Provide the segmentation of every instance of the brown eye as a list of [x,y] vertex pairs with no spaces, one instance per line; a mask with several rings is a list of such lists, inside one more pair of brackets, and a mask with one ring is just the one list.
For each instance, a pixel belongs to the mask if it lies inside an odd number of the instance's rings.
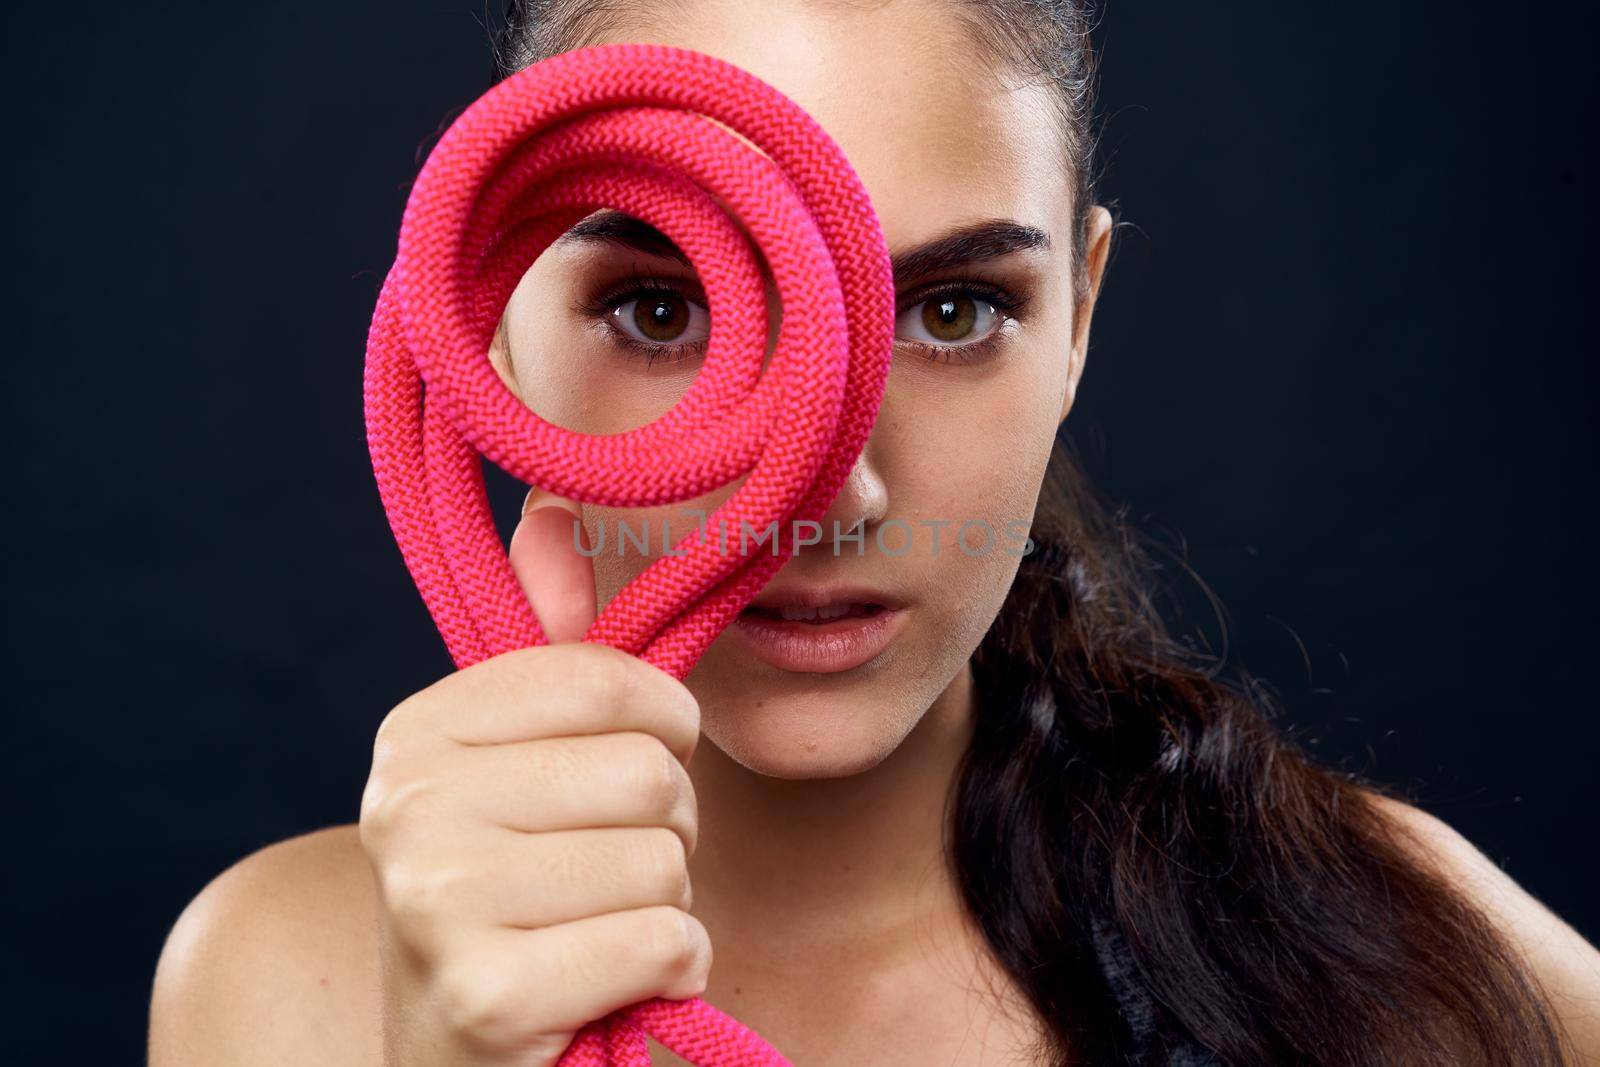
[[929,296],[898,314],[896,330],[898,336],[927,348],[967,349],[983,342],[997,331],[1005,317],[989,300],[965,292],[948,292]]
[[940,342],[953,343],[962,340],[969,333],[977,319],[977,310],[974,300],[964,296],[951,296],[927,300],[923,303],[922,324],[931,337]]
[[635,302],[634,321],[644,335],[653,341],[668,342],[676,340],[686,328],[689,317],[685,302],[677,296],[663,296]]
[[705,340],[709,332],[709,316],[707,311],[696,302],[680,294],[665,290],[645,291],[616,305],[610,312],[614,326],[626,336],[644,344],[671,345],[695,344]]

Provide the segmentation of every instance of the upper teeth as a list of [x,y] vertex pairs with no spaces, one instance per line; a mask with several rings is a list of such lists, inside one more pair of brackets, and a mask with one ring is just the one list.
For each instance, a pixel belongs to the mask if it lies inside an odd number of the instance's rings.
[[837,618],[846,615],[851,609],[851,604],[838,604],[819,607],[783,606],[777,609],[783,619],[794,621]]

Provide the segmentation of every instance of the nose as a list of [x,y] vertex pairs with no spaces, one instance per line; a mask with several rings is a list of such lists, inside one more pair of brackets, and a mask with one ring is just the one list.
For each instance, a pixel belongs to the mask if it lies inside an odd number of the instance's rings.
[[[856,461],[833,503],[820,521],[822,527],[821,536],[815,550],[830,548],[836,555],[865,553],[864,538],[887,516],[888,496],[886,484],[878,467],[873,461],[873,446],[871,440]],[[847,538],[863,538],[853,545]]]

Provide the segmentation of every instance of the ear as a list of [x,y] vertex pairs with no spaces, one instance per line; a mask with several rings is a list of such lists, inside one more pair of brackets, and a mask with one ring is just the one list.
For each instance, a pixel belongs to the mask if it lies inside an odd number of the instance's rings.
[[520,389],[510,355],[506,317],[502,316],[498,324],[489,348],[488,355],[492,366],[501,379],[512,392],[520,397]]
[[1113,224],[1109,211],[1101,205],[1093,205],[1085,217],[1084,268],[1088,290],[1074,306],[1071,349],[1069,357],[1069,371],[1060,418],[1064,422],[1073,404],[1086,359],[1092,314],[1098,297],[1110,249]]

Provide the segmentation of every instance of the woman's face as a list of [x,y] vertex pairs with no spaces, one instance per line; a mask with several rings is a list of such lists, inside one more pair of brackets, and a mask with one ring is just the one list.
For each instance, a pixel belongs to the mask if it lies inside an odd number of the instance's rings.
[[[895,258],[976,224],[1003,223],[999,238],[956,245],[980,257],[897,276],[897,344],[887,390],[870,441],[823,523],[824,536],[785,564],[767,591],[839,584],[878,590],[903,605],[892,642],[860,666],[825,672],[775,665],[733,631],[722,633],[685,681],[701,703],[703,734],[732,758],[758,773],[791,778],[844,776],[873,767],[896,748],[946,693],[964,692],[966,661],[1001,606],[1015,572],[1058,424],[1072,402],[1087,337],[1088,306],[1073,307],[1070,183],[1047,86],[1006,81],[1009,68],[978,53],[974,38],[940,0],[899,0],[856,8],[785,0],[630,4],[627,21],[586,42],[637,41],[693,48],[742,66],[797,101],[836,139],[864,182]],[[493,356],[505,379],[541,418],[585,433],[615,433],[662,416],[684,393],[702,363],[707,316],[695,272],[679,260],[611,236],[557,241],[531,268],[509,303]],[[583,509],[595,556],[597,595],[602,605],[661,552],[663,527],[674,545],[737,488],[737,483],[708,496],[650,510]],[[1107,217],[1091,214],[1088,264],[1093,282],[1103,262]],[[617,541],[622,520],[649,531],[648,553]],[[833,540],[834,522],[843,533],[863,522],[860,540]],[[955,539],[967,522],[964,551]]]

